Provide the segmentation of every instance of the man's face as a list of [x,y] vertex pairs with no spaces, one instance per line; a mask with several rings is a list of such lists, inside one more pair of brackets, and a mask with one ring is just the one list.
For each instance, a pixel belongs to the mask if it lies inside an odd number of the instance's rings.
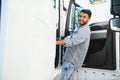
[[85,13],[81,12],[79,18],[79,24],[82,26],[86,24],[86,22],[87,24],[90,19],[87,13]]

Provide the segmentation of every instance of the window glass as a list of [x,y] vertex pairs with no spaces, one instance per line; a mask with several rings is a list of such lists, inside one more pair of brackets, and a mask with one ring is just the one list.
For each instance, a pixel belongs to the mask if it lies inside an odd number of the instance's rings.
[[75,13],[74,22],[75,20],[74,25],[76,29],[78,26],[79,20],[78,22],[80,12],[83,8],[79,6],[76,6]]
[[72,4],[70,15],[70,21],[69,26],[69,30],[71,33],[78,27],[78,23],[79,15],[80,12],[83,8],[78,5],[76,7],[76,4]]
[[69,31],[72,32],[73,32],[74,28],[75,28],[74,25],[74,19],[75,15],[74,17],[75,13],[75,6],[72,4],[70,15],[70,19],[69,26]]

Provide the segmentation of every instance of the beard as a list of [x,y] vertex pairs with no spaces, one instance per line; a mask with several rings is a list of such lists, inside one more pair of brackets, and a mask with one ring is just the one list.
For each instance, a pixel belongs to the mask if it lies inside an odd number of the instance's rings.
[[82,27],[84,25],[87,24],[88,21],[84,21],[80,20],[79,23]]

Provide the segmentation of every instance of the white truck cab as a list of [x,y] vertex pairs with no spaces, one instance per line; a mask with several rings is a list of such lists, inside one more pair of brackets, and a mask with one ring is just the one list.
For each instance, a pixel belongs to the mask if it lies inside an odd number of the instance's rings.
[[[74,72],[74,79],[77,80],[120,80],[120,60],[119,56],[120,54],[120,18],[120,1],[118,0],[111,0],[111,3],[109,0],[111,6],[109,8],[112,10],[109,10],[109,14],[105,15],[102,15],[105,17],[102,17],[103,19],[109,15],[113,15],[113,16],[109,18],[109,19],[105,21],[91,22],[90,24],[91,34],[91,38],[89,48],[84,62],[82,68],[80,68]],[[70,0],[69,6],[68,8],[68,12],[66,21],[65,36],[61,36],[61,38],[63,38],[68,35],[72,33],[75,29],[77,27],[76,23],[78,23],[78,15],[80,11],[80,10],[84,8],[84,4],[82,7],[79,0],[79,4],[74,1],[75,0]],[[88,0],[90,1],[90,5],[87,5],[88,6],[92,5],[96,6],[101,4],[100,3],[106,4],[107,0]],[[55,54],[60,54],[64,55],[64,47],[60,46],[62,47],[58,46],[61,47],[56,49],[59,49],[55,51],[58,53]],[[62,65],[62,55],[58,61],[60,63],[57,63]],[[60,73],[59,71],[57,76],[56,74],[55,80],[58,80],[58,77],[60,77]],[[99,12],[96,12],[96,14],[101,14],[100,12],[103,12],[101,13],[107,12],[103,10],[104,12],[101,11]],[[59,65],[55,68],[59,70]],[[82,1],[80,2],[84,2],[86,1]],[[58,52],[58,50],[62,50],[60,51]],[[96,9],[98,7],[94,8]],[[95,14],[91,14],[93,15]],[[93,17],[95,16],[91,16]],[[62,53],[59,53],[60,52]]]
[[[0,27],[0,80],[59,80],[60,75],[60,71],[62,64],[62,58],[64,55],[64,51],[65,47],[61,46],[56,46],[56,38],[61,38],[61,39],[71,34],[77,27],[78,19],[78,15],[81,10],[87,6],[82,4],[84,3],[88,3],[92,6],[93,5],[98,7],[94,7],[97,8],[99,7],[96,5],[104,4],[108,1],[110,1],[110,0],[0,0],[0,22],[1,26]],[[105,14],[104,17],[100,17],[100,19],[102,19],[111,13],[112,17],[107,20],[104,21],[104,20],[96,22],[92,22],[90,23],[91,35],[90,45],[84,62],[82,68],[77,69],[74,73],[74,78],[77,80],[120,80],[120,45],[120,9],[120,0],[112,0],[111,1],[109,5],[111,10],[105,10],[110,12],[109,14]],[[96,11],[93,15],[97,13],[100,13]],[[91,6],[86,5],[89,7]]]

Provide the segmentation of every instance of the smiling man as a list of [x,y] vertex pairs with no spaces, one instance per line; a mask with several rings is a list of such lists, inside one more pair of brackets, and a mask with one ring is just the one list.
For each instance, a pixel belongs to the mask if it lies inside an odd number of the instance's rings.
[[59,80],[73,80],[71,76],[73,72],[73,71],[82,66],[84,60],[87,52],[90,40],[90,28],[88,24],[88,23],[90,20],[92,14],[90,10],[86,9],[82,9],[84,10],[81,10],[79,17],[79,27],[76,31],[71,34],[69,38],[65,38],[64,40],[58,40],[56,41],[56,45],[62,45],[66,47],[66,49],[65,53],[63,57],[63,63],[62,68],[61,79]]

